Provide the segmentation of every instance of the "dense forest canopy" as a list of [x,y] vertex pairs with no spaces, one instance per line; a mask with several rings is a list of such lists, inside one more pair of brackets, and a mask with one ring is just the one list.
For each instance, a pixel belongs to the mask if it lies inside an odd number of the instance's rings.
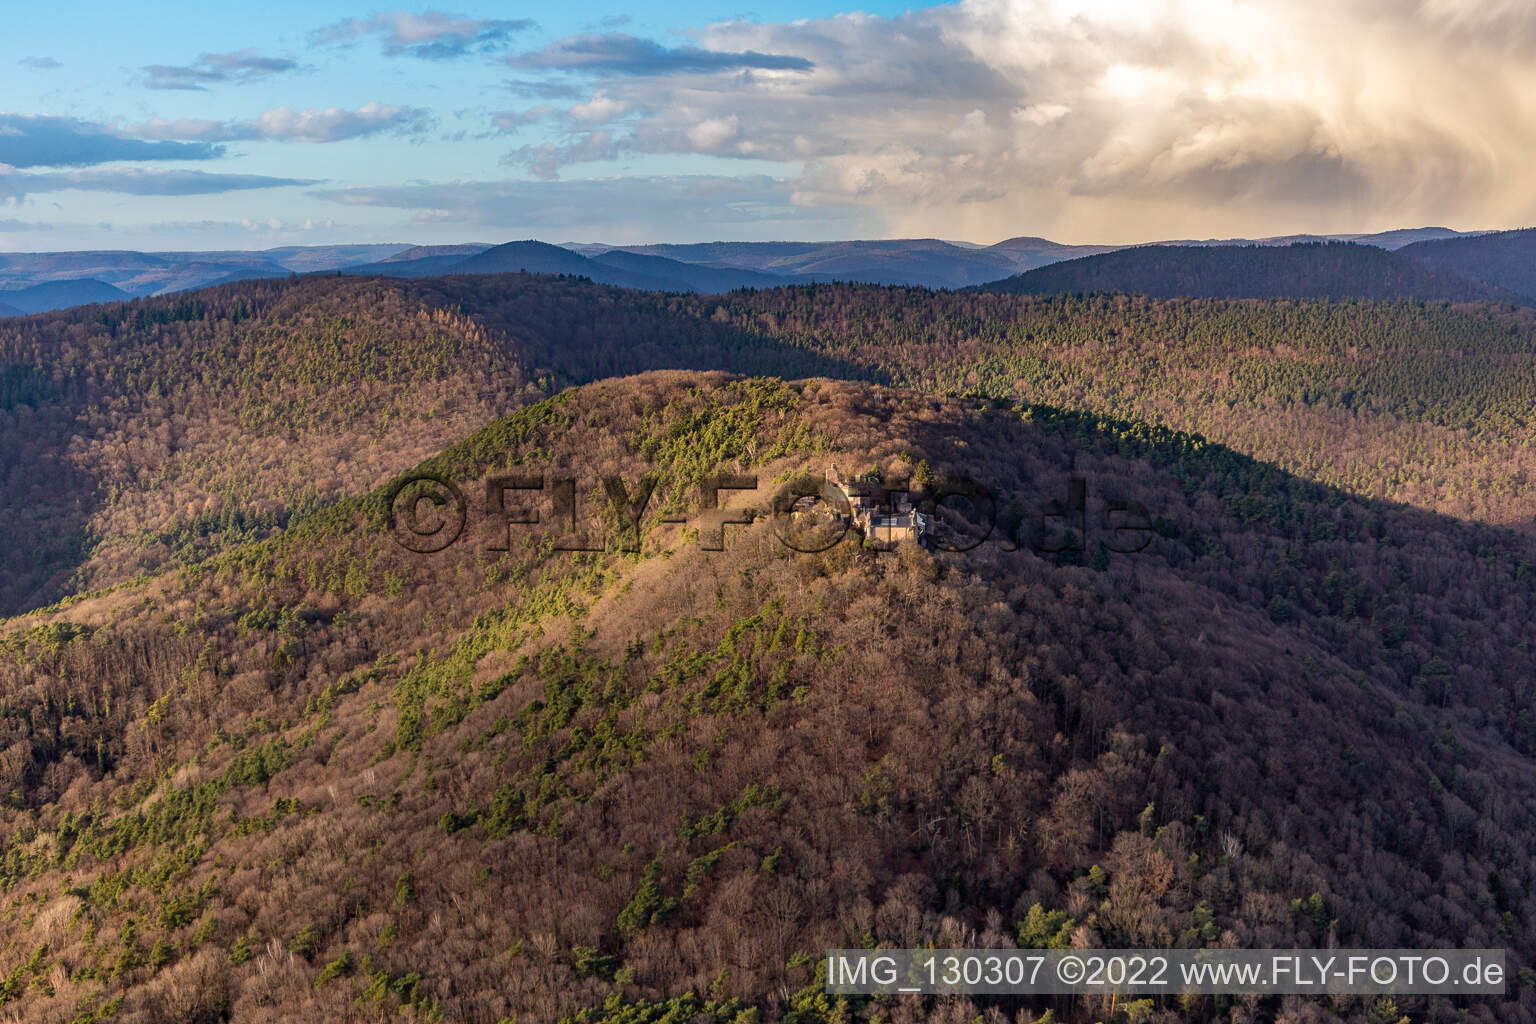
[[1425,240],[1406,247],[1403,254],[1425,265],[1475,278],[1526,296],[1536,296],[1536,229],[1529,228],[1521,230],[1489,233],[1457,239]]
[[[940,396],[823,379],[796,382],[672,371],[590,384],[523,407],[415,466],[472,494],[494,473],[572,475],[601,517],[603,475],[694,481],[714,472],[752,473],[765,483],[837,465],[897,478],[985,480],[1000,495],[999,538],[969,552],[874,551],[851,541],[814,556],[787,551],[769,517],[735,529],[721,552],[697,543],[698,489],[679,488],[681,526],[658,501],[638,551],[559,552],[533,535],[497,552],[476,532],[435,555],[409,552],[386,535],[388,479],[356,497],[321,501],[261,539],[238,540],[172,571],[12,620],[0,636],[1,1002],[24,1020],[517,1020],[1070,1021],[1531,1019],[1535,725],[1536,542],[1518,534],[1350,495],[1185,433],[1029,403]],[[816,971],[825,947],[963,945],[1507,946],[1513,980],[1508,1000],[1187,998],[1164,1001],[829,999]],[[1091,533],[1053,555],[1021,542],[1035,511],[1075,477],[1087,484]],[[1108,552],[1095,531],[1104,501],[1138,502],[1153,518],[1152,543],[1134,555]]]
[[1419,245],[1393,253],[1372,245],[1339,242],[1307,242],[1283,246],[1142,246],[1060,262],[982,286],[985,290],[1013,294],[1107,291],[1168,297],[1245,298],[1313,298],[1442,301],[1483,301],[1529,303],[1536,291],[1528,286],[1533,282],[1500,275],[1497,280],[1475,272],[1469,265],[1443,260],[1428,262],[1413,258]]
[[[1530,417],[1536,325],[1530,310],[1504,304],[1017,295],[825,284],[707,296],[626,291],[576,279],[510,274],[405,281],[344,277],[239,283],[180,297],[69,310],[0,327],[0,431],[5,490],[0,681],[0,1008],[32,1021],[270,1019],[911,1021],[1385,1020],[1530,1019],[1536,588]],[[826,998],[815,973],[825,947],[934,944],[1508,947],[1514,979],[1508,1000],[869,1001]],[[834,467],[920,483],[967,477],[995,490],[994,537],[966,553],[842,545],[796,555],[767,515],[703,545],[702,482],[715,473],[754,474],[765,487]],[[484,514],[487,476],[569,478],[594,550],[572,552]],[[413,471],[452,480],[475,508],[460,543],[424,556],[394,543],[385,498]],[[1079,482],[1088,499],[1080,535],[1038,545],[1042,510]],[[1117,550],[1101,517],[1109,503],[1137,503],[1152,526],[1144,551]],[[633,539],[622,529],[647,478],[656,484]]]

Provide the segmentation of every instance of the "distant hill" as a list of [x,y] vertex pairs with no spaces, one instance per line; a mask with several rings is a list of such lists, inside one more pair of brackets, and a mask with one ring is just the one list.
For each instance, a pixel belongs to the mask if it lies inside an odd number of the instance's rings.
[[461,259],[478,254],[494,247],[492,243],[467,243],[463,244],[415,246],[394,254],[379,262],[388,263],[413,262],[425,259],[457,257]]
[[1426,265],[1476,278],[1517,293],[1529,299],[1536,299],[1536,228],[1419,242],[1399,250],[1402,254]]
[[1384,232],[1360,234],[1297,234],[1256,238],[1196,239],[1173,239],[1161,241],[1153,244],[1187,246],[1285,246],[1302,243],[1351,242],[1391,250],[1395,250],[1414,242],[1430,239],[1463,237],[1463,233],[1442,227],[1426,227],[1413,229],[1398,229]]
[[133,297],[129,293],[96,279],[48,282],[23,288],[0,291],[0,301],[25,313],[35,313],[90,303],[118,301]]
[[[987,246],[930,239],[861,240],[817,242],[722,242],[611,247],[591,244],[566,246],[590,257],[617,250],[664,257],[692,264],[752,270],[806,280],[831,280],[957,288],[981,284],[1062,261],[1126,249],[1121,245],[1069,245],[1034,236],[1020,236]],[[1352,241],[1389,249],[1420,239],[1456,236],[1456,232],[1443,228],[1420,228],[1365,235],[1316,236],[1303,235],[1256,239],[1190,240],[1158,244],[1201,246],[1282,246],[1304,241]]]
[[591,267],[590,261],[583,255],[555,245],[530,239],[501,244],[463,260],[457,265],[462,273],[515,273],[519,272],[582,275],[588,273]]
[[864,283],[956,287],[981,283],[1023,268],[1019,260],[1004,247],[971,248],[936,239],[893,239],[819,242],[726,242],[624,246],[624,251],[662,257],[693,264],[749,270],[801,279],[857,281]]
[[1335,240],[1350,241],[1373,245],[1390,250],[1396,250],[1408,245],[1423,241],[1476,236],[1479,232],[1465,233],[1442,227],[1425,227],[1416,229],[1398,229],[1369,234],[1332,236]]
[[526,239],[501,245],[419,246],[378,262],[345,267],[340,272],[348,275],[420,278],[459,274],[516,273],[549,273],[583,277],[602,283],[643,290],[718,293],[746,287],[772,287],[793,283],[804,279],[731,268],[704,266],[618,249],[590,248],[591,258],[574,249]]
[[1272,246],[1144,246],[1058,263],[984,286],[987,291],[1015,294],[1118,292],[1158,297],[1243,298],[1410,299],[1424,301],[1477,301],[1522,303],[1521,295],[1456,273],[1427,266],[1410,258],[1372,246],[1351,243],[1331,242]]
[[932,287],[961,287],[975,282],[977,278],[992,273],[996,267],[1013,265],[1011,258],[1003,251],[965,249],[936,239],[899,240],[833,243],[823,246],[792,263],[779,264],[776,271],[818,275],[822,278],[894,285],[922,285]]
[[94,279],[114,286],[130,296],[148,296],[249,279],[333,270],[346,265],[380,259],[410,248],[407,244],[370,245],[286,246],[258,252],[237,250],[145,253],[134,251],[80,251],[0,254],[0,289],[13,289],[37,284]]
[[726,267],[695,265],[659,256],[617,249],[596,253],[591,258],[566,248],[532,240],[525,240],[497,246],[453,264],[441,273],[505,273],[509,272],[550,273],[587,277],[597,282],[646,290],[689,292],[723,292],[745,287],[771,287],[797,282],[794,277]]
[[[103,281],[131,294],[148,294],[158,289],[161,283],[178,275],[178,265],[193,261],[181,261],[167,254],[152,254],[128,251],[76,251],[47,253],[0,253],[0,289],[17,289],[46,282],[91,279]],[[222,254],[199,253],[197,262],[217,261]],[[246,259],[265,262],[264,258],[249,254]],[[194,285],[209,280],[206,274],[194,281]],[[232,267],[218,273],[228,273]]]
[[347,275],[374,275],[409,278],[438,276],[458,272],[455,268],[467,258],[462,254],[424,255],[413,259],[391,259],[341,268],[336,272]]
[[696,291],[708,293],[724,292],[747,287],[763,288],[806,281],[805,277],[766,273],[751,270],[700,265],[624,250],[612,250],[590,258],[592,263],[629,273],[640,274],[659,280],[675,281],[680,286],[677,290]]
[[13,306],[4,303],[0,303],[0,317],[6,317],[24,315],[23,311]]
[[1068,245],[1037,237],[1026,236],[1008,239],[985,248],[986,252],[1005,255],[1015,263],[1017,273],[1065,260],[1089,256],[1117,250],[1120,246],[1104,245]]
[[278,247],[262,251],[260,255],[289,270],[299,273],[329,270],[357,263],[382,259],[412,248],[408,243],[391,243],[387,244],[355,244]]
[[244,280],[287,276],[295,271],[269,259],[252,254],[209,254],[210,259],[171,260],[151,277],[138,277],[121,286],[137,295],[158,295]]
[[[417,246],[406,243],[284,246],[257,251],[233,250],[189,252],[86,251],[0,254],[0,291],[45,283],[93,279],[113,286],[132,296],[159,295],[245,280],[320,273],[420,278],[451,274],[528,271],[573,274],[604,283],[649,290],[719,293],[740,288],[770,288],[788,284],[842,281],[955,289],[984,284],[1067,260],[1122,250],[1124,245],[1071,245],[1033,236],[1020,236],[990,245],[927,238],[798,242],[724,242],[642,245],[511,243],[513,250],[483,242]],[[1448,228],[1427,227],[1361,235],[1296,235],[1257,239],[1182,240],[1155,244],[1228,248],[1340,240],[1391,249],[1423,240],[1464,238]],[[556,248],[592,261],[579,263],[551,250]]]

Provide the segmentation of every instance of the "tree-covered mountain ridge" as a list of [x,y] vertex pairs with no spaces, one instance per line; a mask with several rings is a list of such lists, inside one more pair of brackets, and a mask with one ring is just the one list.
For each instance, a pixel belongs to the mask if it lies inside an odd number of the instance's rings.
[[[951,397],[824,379],[794,381],[672,371],[598,382],[532,403],[358,496],[323,502],[273,532],[155,576],[11,620],[0,632],[0,893],[4,898],[0,999],[20,1020],[314,1019],[851,1021],[1109,1019],[1096,1001],[832,1000],[819,993],[820,951],[859,945],[1507,946],[1514,983],[1506,1001],[1177,1000],[1118,1008],[1140,1020],[1353,1019],[1403,1010],[1418,1019],[1529,1019],[1532,805],[1535,543],[1523,536],[1328,489],[1195,436],[1043,406]],[[752,473],[768,484],[835,465],[885,476],[987,481],[1009,537],[1080,478],[1089,497],[1082,546],[987,543],[967,552],[875,551],[850,541],[815,555],[788,550],[771,515],[731,529],[721,551],[700,544],[702,478]],[[483,521],[440,553],[406,551],[387,530],[393,484],[417,473],[452,481],[478,508],[488,476],[578,479],[582,506],[604,516],[603,477],[659,480],[640,550],[561,551],[531,530],[501,540]],[[1134,554],[1100,549],[1104,503],[1135,503],[1149,512],[1150,542]]]
[[[1412,254],[1438,252],[1448,242],[1418,243],[1392,253],[1372,245],[1343,242],[1306,242],[1283,246],[1140,246],[1059,262],[982,286],[985,290],[1014,294],[1043,294],[1102,291],[1162,297],[1404,300],[1533,304],[1536,294],[1520,280],[1516,289],[1505,286],[1506,274],[1496,280],[1476,275],[1471,263],[1427,262]],[[1469,249],[1486,244],[1484,237],[1449,240]]]
[[[0,301],[0,316],[15,316],[128,296],[165,295],[234,281],[313,273],[373,274],[408,278],[499,270],[578,274],[611,284],[658,290],[716,292],[738,287],[769,287],[801,281],[852,281],[954,288],[982,284],[1065,259],[1131,247],[1124,245],[1068,245],[1024,235],[988,245],[927,239],[888,239],[815,242],[732,242],[623,245],[572,242],[557,246],[539,241],[434,245],[380,244],[289,246],[259,251],[170,252],[103,251],[0,253],[0,300],[28,291],[23,301]],[[1423,241],[1466,239],[1512,233],[1462,232],[1428,226],[1369,234],[1279,236],[1254,240],[1238,239],[1180,240],[1152,244],[1188,246],[1284,245],[1302,241],[1346,240],[1393,251]],[[494,249],[484,261],[476,257]]]
[[336,278],[244,282],[183,296],[56,313],[0,325],[0,529],[18,540],[1,553],[0,608],[13,612],[207,555],[229,543],[268,534],[297,512],[339,496],[359,494],[491,419],[575,383],[660,368],[843,378],[1049,405],[1197,433],[1322,482],[1467,518],[1525,528],[1536,513],[1529,395],[1536,392],[1532,314],[1511,306],[1405,302],[1155,299],[1105,295],[1032,297],[821,284],[708,297],[646,293],[535,275],[510,274],[408,281]]

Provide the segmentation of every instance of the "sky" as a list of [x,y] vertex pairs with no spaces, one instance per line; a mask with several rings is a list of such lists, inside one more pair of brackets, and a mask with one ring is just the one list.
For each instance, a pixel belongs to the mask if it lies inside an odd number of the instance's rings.
[[1027,234],[1076,243],[1360,232],[1438,225],[1469,231],[1536,225],[1536,4],[1523,0],[975,0],[930,6],[809,0],[755,7],[707,1],[464,4],[439,8],[363,7],[351,2],[85,3],[58,0],[10,18],[0,54],[0,251],[258,249],[290,244],[498,242],[521,238],[617,243],[940,236],[986,244]]

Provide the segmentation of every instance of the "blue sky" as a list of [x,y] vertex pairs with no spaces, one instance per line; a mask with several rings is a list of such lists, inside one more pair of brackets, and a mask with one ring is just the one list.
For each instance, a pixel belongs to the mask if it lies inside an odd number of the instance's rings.
[[1460,228],[1522,226],[1536,219],[1536,189],[1527,170],[1536,151],[1536,12],[1527,4],[1488,0],[970,0],[945,5],[792,3],[766,9],[701,3],[497,5],[403,8],[273,1],[261,5],[52,3],[12,20],[0,62],[0,249],[204,249],[372,241],[671,241],[931,235],[987,242],[1029,233],[1082,242],[1382,229],[1438,223]]

